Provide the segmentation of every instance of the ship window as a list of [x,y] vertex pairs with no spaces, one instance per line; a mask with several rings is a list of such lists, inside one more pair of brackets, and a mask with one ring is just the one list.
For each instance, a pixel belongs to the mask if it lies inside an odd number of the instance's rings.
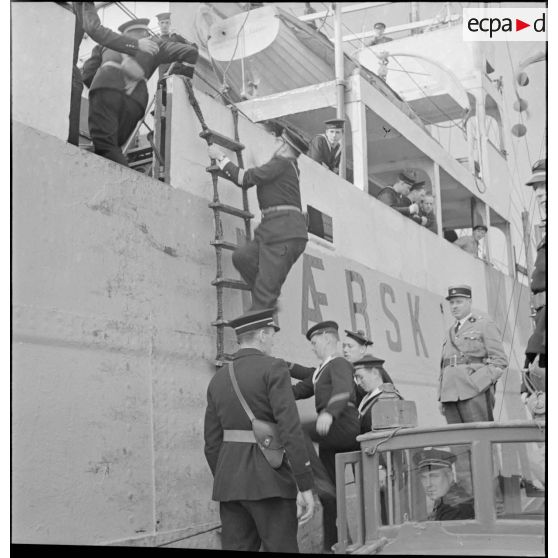
[[501,519],[544,519],[545,509],[545,444],[532,442],[514,443],[495,443],[492,447],[494,474],[496,516]]
[[308,232],[313,234],[332,243],[333,243],[333,230],[332,217],[309,205],[307,206],[308,222]]
[[469,443],[436,448],[428,447],[381,452],[380,457],[380,525],[390,525],[399,524],[409,521],[440,521],[474,519],[474,503],[472,482],[471,453]]

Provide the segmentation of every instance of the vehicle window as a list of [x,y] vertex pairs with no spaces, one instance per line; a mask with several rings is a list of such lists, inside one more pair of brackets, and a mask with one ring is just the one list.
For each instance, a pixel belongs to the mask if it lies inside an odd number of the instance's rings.
[[380,453],[380,485],[381,525],[399,524],[408,521],[442,521],[460,519],[474,519],[474,497],[472,487],[471,452],[469,443],[442,447],[425,447],[385,452]]
[[544,516],[545,496],[545,444],[533,442],[517,442],[513,443],[494,443],[492,453],[493,457],[496,513],[498,518],[505,519],[539,519]]

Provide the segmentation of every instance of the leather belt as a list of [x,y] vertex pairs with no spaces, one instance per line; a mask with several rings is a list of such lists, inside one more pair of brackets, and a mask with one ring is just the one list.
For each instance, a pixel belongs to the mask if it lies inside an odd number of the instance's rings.
[[254,434],[253,430],[223,430],[223,442],[234,442],[253,443],[257,443]]
[[447,366],[455,366],[459,364],[481,363],[485,362],[485,357],[480,357],[463,355],[459,356],[458,355],[454,355],[451,357],[442,360],[442,368],[445,368]]
[[533,295],[533,304],[536,310],[544,306],[546,306],[546,291],[542,291]]
[[266,208],[261,210],[262,216],[264,216],[274,212],[281,211],[295,211],[301,213],[302,213],[302,210],[296,206],[290,205],[276,205],[278,206],[274,206]]

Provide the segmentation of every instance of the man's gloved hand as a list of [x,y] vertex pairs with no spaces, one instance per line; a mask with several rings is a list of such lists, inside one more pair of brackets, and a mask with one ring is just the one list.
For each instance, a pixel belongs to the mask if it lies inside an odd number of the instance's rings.
[[159,50],[159,46],[153,41],[149,38],[139,38],[138,41],[138,49],[143,52],[153,55],[157,54]]
[[409,213],[412,215],[418,213],[419,209],[418,204],[416,203],[414,203],[409,206]]

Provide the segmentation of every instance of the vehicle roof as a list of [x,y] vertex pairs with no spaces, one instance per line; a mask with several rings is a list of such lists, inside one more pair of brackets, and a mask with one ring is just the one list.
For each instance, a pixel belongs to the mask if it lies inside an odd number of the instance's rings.
[[372,431],[358,436],[357,441],[361,442],[401,436],[411,436],[415,434],[419,434],[457,432],[480,429],[484,431],[491,430],[498,431],[508,429],[545,429],[545,423],[525,420],[514,420],[503,422],[477,422],[469,423],[449,424],[438,426],[387,429],[380,431]]

